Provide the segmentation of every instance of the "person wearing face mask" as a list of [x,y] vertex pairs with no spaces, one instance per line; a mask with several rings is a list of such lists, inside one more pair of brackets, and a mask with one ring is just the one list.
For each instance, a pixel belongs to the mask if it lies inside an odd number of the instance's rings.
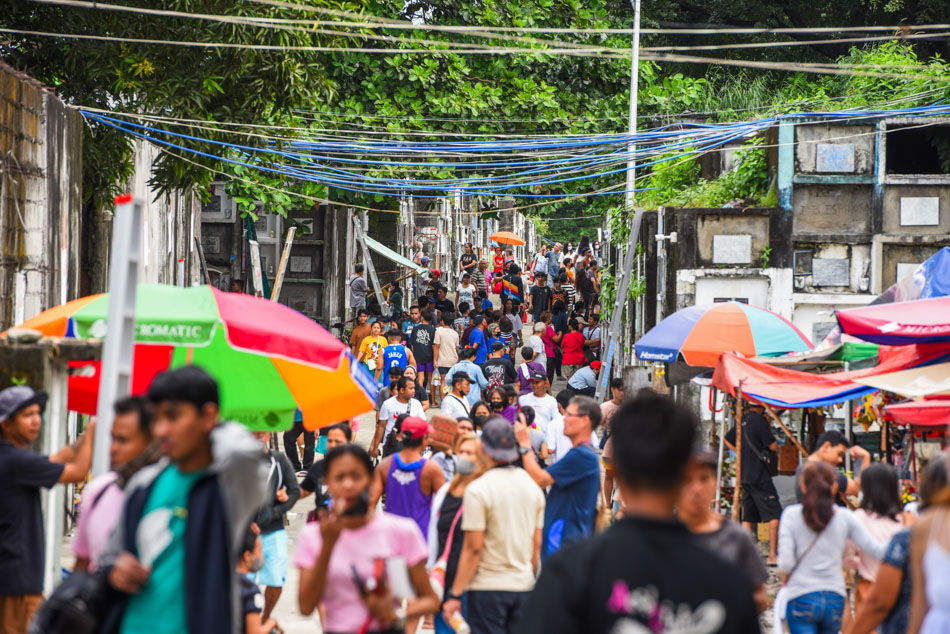
[[[439,602],[428,579],[425,565],[427,552],[423,536],[413,520],[377,510],[369,502],[369,490],[373,475],[373,466],[369,454],[358,444],[345,444],[330,451],[325,458],[326,480],[333,503],[329,511],[321,511],[319,521],[306,524],[298,535],[295,563],[300,570],[298,600],[301,614],[311,615],[320,603],[324,604],[326,618],[321,625],[325,632],[403,632],[406,624],[437,610]],[[387,578],[371,592],[366,582],[379,578],[376,571],[378,560],[404,560],[415,598],[395,596]]]
[[258,533],[249,527],[246,532],[239,556],[236,568],[240,586],[240,595],[241,611],[244,618],[242,631],[246,634],[270,634],[273,630],[282,631],[274,618],[263,620],[261,615],[264,604],[259,588],[247,575],[258,573],[265,565],[261,539]]
[[[452,443],[446,450],[437,452],[432,455],[432,460],[438,464],[443,471],[446,483],[450,482],[456,474],[456,463],[453,451],[454,446],[458,439],[464,436],[474,435],[474,426],[471,420],[466,416],[462,416],[457,419],[455,432]],[[432,508],[436,508],[433,504]]]
[[[472,433],[458,436],[454,447],[455,475],[451,482],[447,482],[437,493],[433,500],[432,515],[429,525],[429,552],[427,567],[431,570],[440,558],[445,557],[445,570],[444,587],[450,587],[455,577],[464,539],[461,524],[463,510],[462,499],[467,486],[482,472],[481,443]],[[435,634],[450,634],[455,631],[445,622],[442,613],[437,613],[434,623]],[[466,614],[465,600],[463,595],[462,616]]]
[[517,407],[509,405],[509,400],[506,391],[502,388],[494,388],[489,391],[489,399],[488,403],[492,411],[493,415],[498,415],[503,417],[513,423],[517,412]]

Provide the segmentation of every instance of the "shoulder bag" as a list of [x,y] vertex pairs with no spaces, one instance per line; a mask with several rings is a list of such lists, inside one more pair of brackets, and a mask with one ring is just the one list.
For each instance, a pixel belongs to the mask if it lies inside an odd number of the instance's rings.
[[[753,442],[748,442],[748,446],[757,457],[766,465],[768,472],[771,477],[774,477],[778,475],[778,457],[776,452],[770,451],[761,451]],[[742,426],[746,426],[744,422]]]
[[460,505],[451,525],[444,550],[435,563],[429,573],[429,577],[430,583],[436,595],[442,601],[444,596],[445,588],[445,580],[448,558],[451,552],[455,528],[462,515],[463,507]]

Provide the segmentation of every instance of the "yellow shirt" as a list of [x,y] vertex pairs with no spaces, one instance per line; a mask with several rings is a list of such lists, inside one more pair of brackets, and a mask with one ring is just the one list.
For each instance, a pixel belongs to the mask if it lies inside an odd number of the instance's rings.
[[387,344],[387,340],[381,336],[374,337],[371,335],[364,338],[360,345],[360,350],[364,355],[364,362],[371,371],[376,371],[376,361],[381,351]]

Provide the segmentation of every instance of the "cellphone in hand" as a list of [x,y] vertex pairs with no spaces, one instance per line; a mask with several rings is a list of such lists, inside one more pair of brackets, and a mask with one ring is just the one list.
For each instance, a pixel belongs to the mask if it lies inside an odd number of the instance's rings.
[[369,509],[369,493],[368,489],[362,492],[354,503],[343,511],[342,515],[347,516],[356,516],[365,515]]

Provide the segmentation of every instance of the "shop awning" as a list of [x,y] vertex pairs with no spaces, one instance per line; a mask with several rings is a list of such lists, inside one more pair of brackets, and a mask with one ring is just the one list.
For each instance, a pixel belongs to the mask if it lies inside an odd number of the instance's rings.
[[950,363],[942,363],[863,378],[856,379],[856,381],[865,385],[895,393],[910,398],[916,398],[933,395],[950,394]]
[[912,401],[884,406],[885,412],[896,424],[912,426],[912,428],[938,430],[943,428],[950,424],[950,398],[940,398],[916,401]]
[[836,314],[838,322],[843,332],[869,342],[887,345],[903,345],[917,343],[950,341],[950,297],[940,297],[912,301],[873,305],[840,311]]
[[860,397],[877,389],[856,381],[858,379],[891,373],[931,363],[950,361],[950,343],[890,347],[881,347],[879,351],[880,363],[872,368],[851,371],[822,374],[814,374],[770,365],[729,353],[722,355],[713,375],[713,386],[734,396],[741,382],[744,398],[785,408],[821,407]]
[[419,274],[423,273],[425,269],[415,263],[411,260],[401,255],[372,238],[364,235],[365,245],[378,254],[400,265],[408,268]]

